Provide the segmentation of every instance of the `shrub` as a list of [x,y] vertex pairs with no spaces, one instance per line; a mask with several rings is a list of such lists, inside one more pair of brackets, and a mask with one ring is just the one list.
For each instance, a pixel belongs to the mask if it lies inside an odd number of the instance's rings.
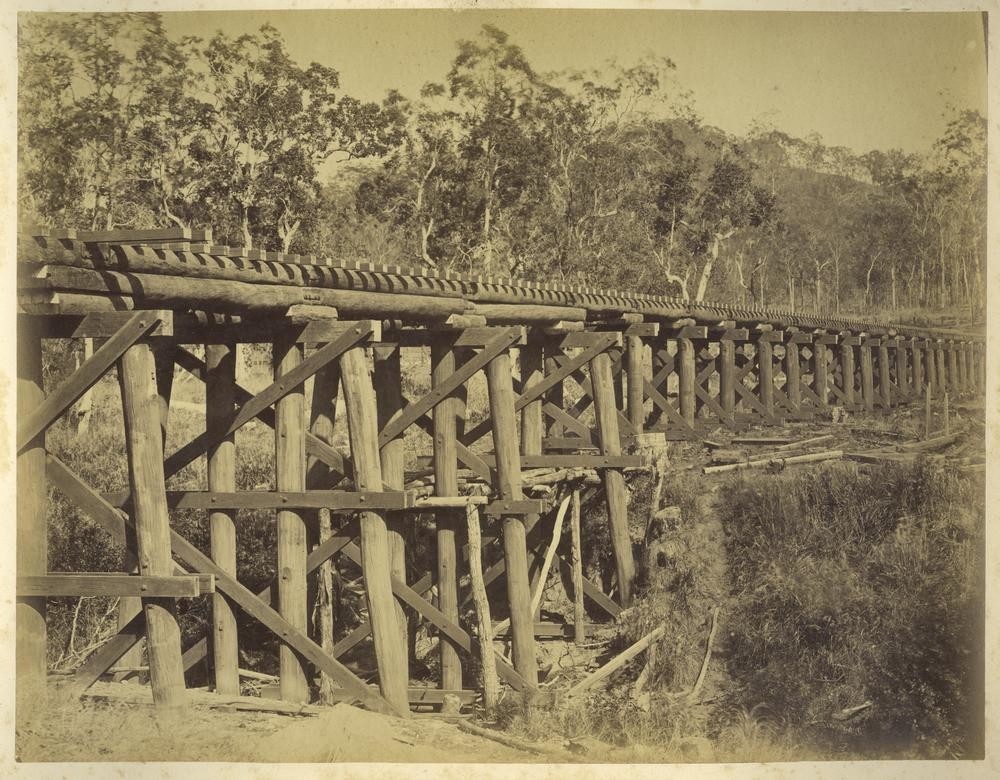
[[[867,757],[972,757],[982,754],[981,687],[983,620],[983,495],[969,481],[927,461],[913,466],[885,467],[860,476],[853,467],[839,465],[808,473],[743,480],[725,494],[721,509],[735,594],[730,622],[730,676],[740,685],[729,704],[745,711],[763,703],[796,729],[803,739],[836,751],[855,751]],[[867,702],[872,704],[852,717],[844,711]]]

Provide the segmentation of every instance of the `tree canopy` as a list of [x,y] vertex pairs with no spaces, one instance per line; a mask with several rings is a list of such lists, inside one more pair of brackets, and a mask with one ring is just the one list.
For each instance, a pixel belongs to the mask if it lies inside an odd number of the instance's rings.
[[22,18],[19,108],[21,222],[96,229],[212,225],[220,242],[357,259],[613,287],[702,299],[712,298],[841,311],[966,308],[973,319],[984,312],[986,120],[973,110],[952,110],[945,132],[923,156],[890,149],[857,153],[757,123],[742,137],[704,124],[672,61],[664,57],[609,64],[595,72],[540,73],[506,32],[487,24],[475,40],[458,41],[450,69],[411,97],[390,88],[380,102],[362,102],[346,92],[334,67],[295,62],[277,30],[266,25],[252,36],[170,39],[156,13],[36,15]]

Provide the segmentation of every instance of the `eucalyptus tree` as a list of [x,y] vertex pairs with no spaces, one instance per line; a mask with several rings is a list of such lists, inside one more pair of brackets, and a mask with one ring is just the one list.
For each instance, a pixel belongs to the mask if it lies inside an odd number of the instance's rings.
[[402,139],[396,97],[390,94],[382,104],[365,103],[339,92],[339,74],[335,69],[315,62],[303,67],[291,58],[277,29],[265,24],[256,34],[231,37],[219,32],[206,42],[196,37],[184,41],[193,64],[193,92],[201,132],[191,146],[202,165],[203,176],[199,195],[218,211],[230,211],[245,247],[253,247],[256,238],[288,251],[317,197],[319,166],[331,158],[343,160],[385,153]]
[[20,24],[18,118],[22,210],[35,219],[91,229],[109,229],[121,226],[150,226],[160,223],[165,208],[161,169],[178,134],[183,134],[187,116],[183,111],[187,75],[185,58],[177,43],[167,38],[159,15],[146,13],[81,14],[25,15]]

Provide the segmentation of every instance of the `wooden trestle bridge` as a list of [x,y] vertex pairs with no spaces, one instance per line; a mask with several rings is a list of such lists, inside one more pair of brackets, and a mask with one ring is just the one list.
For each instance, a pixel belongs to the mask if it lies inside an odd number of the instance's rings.
[[[399,714],[432,695],[410,686],[405,620],[427,621],[440,632],[440,690],[467,698],[477,682],[463,673],[463,659],[478,648],[458,616],[470,597],[459,585],[469,566],[464,520],[471,480],[490,487],[481,503],[485,583],[506,579],[506,600],[496,611],[509,614],[513,663],[496,658],[502,681],[527,692],[538,685],[535,640],[553,627],[537,623],[531,605],[531,573],[551,534],[554,511],[545,500],[524,497],[525,470],[596,470],[606,506],[616,571],[612,596],[587,579],[581,586],[593,609],[613,617],[629,604],[635,575],[624,472],[644,463],[635,450],[655,432],[668,439],[701,438],[708,430],[807,419],[836,406],[871,414],[922,398],[925,391],[974,394],[984,387],[983,337],[961,332],[533,282],[485,279],[438,271],[328,262],[321,258],[216,246],[207,230],[55,231],[21,236],[18,247],[17,678],[19,704],[29,710],[46,678],[46,596],[114,595],[133,605],[134,616],[73,675],[72,690],[81,693],[146,636],[153,697],[160,706],[185,703],[185,671],[210,656],[216,691],[239,693],[235,609],[247,613],[280,638],[280,698],[307,702],[315,671],[329,675],[347,700]],[[45,431],[115,365],[120,383],[131,491],[121,495],[100,494],[45,448]],[[46,550],[46,481],[131,550],[130,573],[49,573]],[[361,566],[369,619],[329,651],[308,634],[307,582],[329,559]],[[237,509],[274,509],[277,523],[277,579],[267,590],[255,594],[236,579]],[[275,491],[236,491],[234,432],[255,417],[275,429]],[[163,453],[171,381],[177,366],[205,382],[206,430],[175,452]],[[41,339],[97,338],[100,347],[60,386],[43,391]],[[272,343],[274,382],[254,395],[236,382],[236,344]],[[406,527],[418,513],[434,514],[437,567],[427,572],[406,571]],[[213,600],[210,638],[182,649],[174,599],[205,595]],[[413,489],[413,464],[404,462],[403,435],[414,426],[430,435],[431,497]],[[400,368],[401,350],[430,350],[431,390],[419,398],[404,398]],[[211,556],[171,529],[168,513],[178,507],[210,512]],[[377,661],[378,687],[362,681],[337,658],[370,635]],[[489,418],[465,428],[465,384],[480,370],[487,376]],[[203,454],[207,456],[207,491],[167,491],[166,480]],[[350,449],[337,449],[332,435],[338,393],[346,409]],[[337,519],[328,538],[316,540],[316,514],[324,507]],[[305,409],[304,381],[314,377],[312,409]],[[204,345],[204,361],[189,348]]]

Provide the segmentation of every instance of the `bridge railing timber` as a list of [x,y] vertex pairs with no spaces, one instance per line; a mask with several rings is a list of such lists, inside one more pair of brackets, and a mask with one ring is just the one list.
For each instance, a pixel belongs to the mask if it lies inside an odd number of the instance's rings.
[[[261,623],[280,640],[280,697],[297,703],[309,700],[316,671],[333,681],[337,697],[405,715],[411,706],[476,695],[464,661],[477,647],[461,618],[473,597],[463,581],[471,561],[464,533],[466,504],[482,505],[483,580],[498,615],[508,615],[514,661],[497,656],[496,667],[505,684],[529,692],[539,684],[535,642],[575,628],[540,621],[532,606],[561,491],[580,490],[605,504],[613,563],[610,588],[575,573],[592,618],[613,618],[632,601],[635,571],[627,514],[626,473],[644,466],[644,447],[665,439],[698,439],[710,431],[813,418],[836,406],[861,413],[885,412],[933,393],[975,394],[985,386],[983,336],[969,332],[523,281],[487,279],[442,271],[332,262],[319,258],[216,246],[209,231],[169,229],[144,231],[32,231],[18,245],[17,699],[29,710],[46,675],[45,597],[68,594],[121,596],[120,630],[76,670],[69,690],[79,694],[146,638],[154,700],[167,708],[185,704],[185,674],[208,659],[216,691],[239,693],[237,609]],[[44,432],[113,367],[118,367],[130,490],[103,495],[46,449]],[[49,573],[46,549],[46,480],[130,550],[129,573]],[[363,576],[368,618],[332,645],[308,627],[310,582],[334,566],[359,568]],[[248,508],[275,511],[277,578],[258,594],[238,582],[235,563],[241,535],[235,511]],[[235,432],[255,418],[275,430],[275,491],[237,491]],[[178,368],[206,383],[205,431],[171,453],[164,452],[172,380]],[[101,347],[56,388],[42,388],[41,339],[96,338]],[[412,685],[407,635],[421,622],[439,633],[440,678],[437,690]],[[236,349],[247,342],[272,344],[274,382],[255,394],[236,382]],[[210,635],[182,649],[175,600],[211,598]],[[197,508],[209,514],[211,551],[206,555],[169,524],[171,511]],[[412,399],[405,394],[400,358],[404,350],[424,350],[430,361],[429,391]],[[434,566],[417,572],[407,553],[422,516],[433,516]],[[167,491],[166,480],[203,455],[207,460],[207,491]],[[467,383],[485,373],[490,415],[481,423],[466,425]],[[377,662],[378,686],[364,682],[341,659],[369,639]],[[415,428],[431,437],[427,454],[407,458],[402,437]],[[339,407],[347,414],[348,446],[340,448],[332,435]],[[312,406],[306,409],[304,382],[313,381]],[[557,566],[569,573],[573,563],[556,554]],[[204,360],[189,347],[204,346]]]

